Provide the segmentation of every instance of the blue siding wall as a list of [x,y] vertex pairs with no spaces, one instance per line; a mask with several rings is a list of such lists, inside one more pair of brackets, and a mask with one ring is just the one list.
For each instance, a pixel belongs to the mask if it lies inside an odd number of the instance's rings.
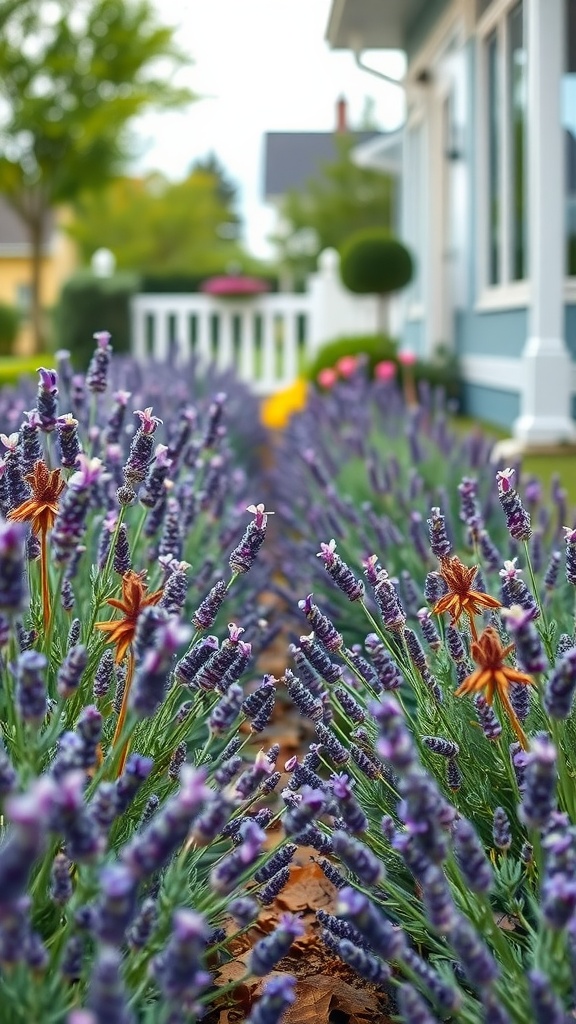
[[520,415],[520,397],[518,393],[510,391],[504,391],[474,384],[464,383],[463,388],[463,410],[465,414],[502,427],[506,429],[511,427],[514,421]]
[[412,321],[406,321],[403,328],[402,336],[404,347],[408,348],[418,354],[424,353],[424,325],[422,320],[414,320]]
[[456,349],[459,356],[474,355],[517,357],[521,355],[527,336],[527,309],[514,309],[500,311],[480,313],[469,311],[457,312],[456,317]]

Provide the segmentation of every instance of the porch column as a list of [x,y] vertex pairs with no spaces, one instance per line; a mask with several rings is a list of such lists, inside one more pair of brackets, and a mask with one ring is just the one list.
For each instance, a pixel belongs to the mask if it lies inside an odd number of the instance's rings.
[[528,336],[523,353],[523,391],[521,397],[521,414],[514,424],[514,435],[523,445],[555,443],[576,438],[576,432],[570,409],[572,363],[564,341],[564,209],[565,197],[563,135],[561,124],[561,80],[564,63],[564,0],[524,0],[526,13],[528,98],[527,122],[528,242],[530,289],[531,300],[528,315]]

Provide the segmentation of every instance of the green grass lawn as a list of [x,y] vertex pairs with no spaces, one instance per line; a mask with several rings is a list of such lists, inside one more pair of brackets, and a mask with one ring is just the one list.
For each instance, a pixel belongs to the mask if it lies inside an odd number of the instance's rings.
[[[548,493],[552,479],[556,475],[560,478],[562,485],[567,492],[570,507],[576,508],[576,448],[572,446],[566,446],[566,450],[557,449],[553,454],[537,453],[530,453],[525,455],[522,460],[523,474],[537,476]],[[498,440],[510,437],[510,432],[494,425],[478,421],[468,417],[456,417],[453,422],[455,429],[464,432],[479,426],[486,434]]]

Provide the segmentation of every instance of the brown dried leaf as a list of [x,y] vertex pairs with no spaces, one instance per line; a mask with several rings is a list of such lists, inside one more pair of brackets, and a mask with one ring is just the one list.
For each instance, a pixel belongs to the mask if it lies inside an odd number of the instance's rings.
[[283,1024],[329,1024],[331,1014],[337,1010],[341,1021],[346,1014],[347,1024],[391,1024],[391,1019],[383,1009],[381,1002],[374,992],[366,988],[357,989],[339,978],[320,975],[308,977],[297,984],[297,1000],[289,1009],[283,1020]]
[[276,906],[281,909],[295,913],[320,909],[327,909],[334,906],[337,890],[328,880],[317,863],[311,862],[301,866],[297,865],[291,867],[289,881],[276,900]]

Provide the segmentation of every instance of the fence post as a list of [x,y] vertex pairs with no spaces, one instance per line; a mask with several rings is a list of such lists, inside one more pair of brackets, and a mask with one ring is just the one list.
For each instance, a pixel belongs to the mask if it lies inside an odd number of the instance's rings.
[[372,296],[358,296],[351,293],[342,285],[339,273],[339,253],[334,249],[326,249],[320,255],[318,261],[318,271],[309,278],[309,286],[311,305],[310,353],[313,355],[321,345],[340,336],[378,333],[378,316],[377,299]]

